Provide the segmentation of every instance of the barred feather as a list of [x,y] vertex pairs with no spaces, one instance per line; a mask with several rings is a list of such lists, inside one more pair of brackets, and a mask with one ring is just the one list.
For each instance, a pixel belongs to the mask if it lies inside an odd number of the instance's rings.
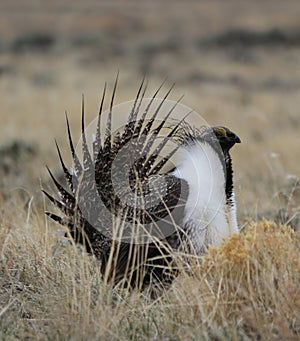
[[[201,225],[195,220],[187,220],[191,214],[188,210],[191,200],[196,200],[193,193],[200,193],[203,188],[195,188],[196,179],[189,175],[189,166],[183,158],[183,163],[167,173],[161,172],[164,166],[179,149],[183,154],[190,148],[195,155],[201,154],[200,149],[208,145],[208,151],[217,155],[216,167],[222,168],[220,159],[224,158],[226,164],[219,175],[224,181],[224,192],[227,196],[226,206],[234,205],[231,158],[228,151],[234,143],[239,142],[237,137],[226,128],[217,128],[233,135],[236,141],[222,140],[213,128],[196,129],[185,123],[186,116],[171,127],[166,126],[168,121],[181,99],[176,102],[163,118],[159,124],[154,123],[173,87],[168,90],[153,112],[152,107],[163,84],[156,91],[142,113],[139,116],[146,91],[145,77],[141,82],[124,128],[112,136],[113,109],[118,79],[117,74],[110,102],[106,123],[102,122],[103,110],[106,93],[106,83],[103,90],[98,114],[95,138],[92,145],[92,155],[89,150],[85,130],[85,119],[84,96],[82,100],[82,164],[77,155],[73,144],[68,117],[66,116],[68,138],[73,161],[74,173],[68,170],[63,160],[59,147],[56,142],[57,151],[69,191],[60,185],[48,168],[49,173],[59,193],[59,201],[47,192],[43,191],[46,196],[61,212],[62,216],[47,212],[47,215],[59,224],[66,225],[75,241],[82,244],[101,261],[101,269],[104,279],[113,283],[141,289],[154,282],[163,284],[170,283],[177,273],[173,252],[179,249],[182,241],[190,241],[197,253],[202,252],[209,241],[213,239],[211,232],[207,229],[205,239],[199,232]],[[143,234],[148,233],[150,239],[147,243],[137,244],[134,239],[133,229]],[[160,156],[171,138],[175,141],[174,147],[162,159]],[[121,179],[124,174],[128,174],[128,179],[123,179],[115,189],[112,176]],[[165,127],[170,132],[158,140],[158,136]],[[220,151],[215,146],[216,140],[221,145]],[[232,213],[232,222],[236,219]],[[204,166],[199,162],[200,169]],[[198,210],[204,210],[199,205]]]

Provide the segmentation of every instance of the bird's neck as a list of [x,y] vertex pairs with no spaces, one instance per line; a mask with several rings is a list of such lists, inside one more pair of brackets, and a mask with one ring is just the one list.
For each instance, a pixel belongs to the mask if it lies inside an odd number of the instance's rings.
[[225,188],[226,196],[226,201],[227,219],[230,231],[233,233],[238,231],[238,227],[236,213],[236,203],[234,189],[233,179],[233,175],[232,160],[228,150],[227,149],[224,153],[225,162],[226,174],[226,190]]
[[224,151],[225,170],[226,182],[226,187],[225,189],[227,202],[229,202],[233,192],[233,175],[232,160],[230,156],[229,151]]

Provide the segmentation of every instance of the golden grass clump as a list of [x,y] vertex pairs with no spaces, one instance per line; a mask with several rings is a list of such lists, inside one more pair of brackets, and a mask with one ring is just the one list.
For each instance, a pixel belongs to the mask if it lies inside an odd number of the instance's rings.
[[298,254],[295,248],[297,247],[295,242],[296,236],[295,231],[288,226],[283,225],[279,225],[272,221],[263,220],[261,223],[252,223],[247,229],[246,234],[234,234],[224,243],[219,248],[211,247],[208,255],[205,259],[204,263],[206,267],[212,266],[212,264],[219,264],[223,262],[236,266],[245,265],[245,262],[255,259],[267,257],[275,264],[278,266],[283,263],[283,259],[287,260],[287,262],[283,264],[297,262]]

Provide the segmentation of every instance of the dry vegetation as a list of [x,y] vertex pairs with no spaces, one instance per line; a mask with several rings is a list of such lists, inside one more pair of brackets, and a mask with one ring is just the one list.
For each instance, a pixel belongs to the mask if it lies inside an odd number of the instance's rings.
[[[0,6],[0,250],[0,339],[55,339],[188,340],[192,339],[235,340],[260,339],[297,340],[300,335],[300,259],[299,255],[300,169],[299,165],[300,99],[300,10],[298,1],[232,1],[142,2],[100,1],[46,2],[39,6],[33,0],[21,5],[15,1],[2,0]],[[40,177],[46,187],[48,181],[44,165],[49,165],[60,176],[53,140],[58,139],[65,156],[69,157],[63,111],[68,110],[75,139],[79,137],[80,104],[81,94],[85,93],[87,121],[95,119],[102,86],[107,80],[110,87],[119,68],[120,80],[116,101],[120,103],[134,97],[143,73],[149,72],[149,95],[167,75],[169,83],[177,82],[172,98],[176,100],[184,92],[183,103],[195,109],[211,124],[224,124],[240,135],[243,143],[233,150],[239,222],[243,232],[231,238],[202,258],[187,273],[185,269],[168,292],[156,300],[151,300],[144,294],[122,292],[103,284],[98,271],[100,264],[70,244],[62,242],[57,226],[47,220],[43,213],[45,204],[40,193]]]
[[145,294],[133,293],[111,288],[103,283],[98,270],[99,265],[95,259],[79,251],[74,245],[62,243],[53,225],[48,226],[32,205],[25,210],[14,213],[18,205],[9,208],[3,205],[13,219],[9,221],[4,220],[1,226],[0,242],[1,254],[1,337],[12,339],[82,339],[141,340],[145,339],[158,340],[204,339],[227,340],[268,339],[289,340],[298,339],[300,332],[300,295],[299,282],[300,278],[299,235],[289,227],[266,221],[251,224],[245,233],[234,235],[218,248],[212,248],[207,256],[201,258],[187,270],[182,269],[182,273],[169,290],[162,296],[153,301]]

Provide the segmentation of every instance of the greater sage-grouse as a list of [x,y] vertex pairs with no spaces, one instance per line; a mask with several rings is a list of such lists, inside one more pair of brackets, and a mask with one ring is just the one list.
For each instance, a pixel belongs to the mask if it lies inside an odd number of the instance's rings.
[[[73,160],[73,168],[67,169],[58,146],[57,150],[68,189],[59,183],[49,169],[50,175],[58,191],[59,200],[44,191],[46,195],[62,214],[45,213],[60,224],[68,227],[69,235],[89,253],[93,254],[101,261],[101,271],[105,279],[113,283],[132,288],[143,289],[148,286],[171,283],[177,272],[173,255],[176,251],[199,255],[204,254],[209,245],[218,245],[223,238],[238,230],[236,215],[236,207],[233,186],[233,175],[231,158],[229,152],[235,143],[240,143],[239,137],[224,126],[204,127],[194,127],[187,123],[184,117],[170,125],[170,117],[178,102],[157,122],[157,116],[166,101],[170,91],[159,101],[159,105],[152,109],[160,87],[142,110],[146,87],[143,81],[126,119],[126,124],[116,132],[112,133],[113,105],[117,82],[115,84],[109,109],[105,121],[103,115],[106,85],[104,89],[91,149],[88,145],[84,123],[84,102],[82,106],[82,128],[81,159],[73,144],[68,119],[67,124],[69,142]],[[171,140],[173,147],[163,153]],[[171,166],[166,165],[177,155]]]

